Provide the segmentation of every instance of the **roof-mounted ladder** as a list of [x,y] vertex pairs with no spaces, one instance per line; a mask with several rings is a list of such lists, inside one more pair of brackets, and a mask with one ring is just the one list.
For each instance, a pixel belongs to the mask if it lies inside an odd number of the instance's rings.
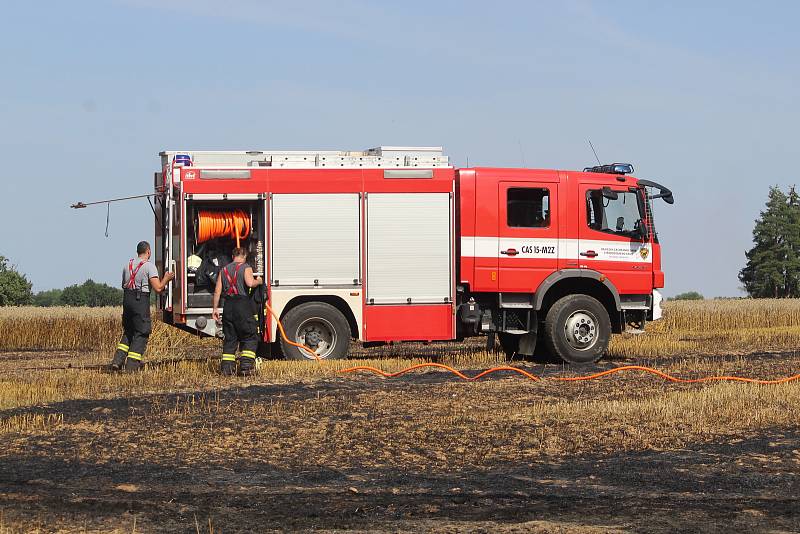
[[163,166],[172,163],[175,156],[179,154],[189,155],[193,166],[212,168],[270,167],[279,168],[429,168],[450,166],[448,155],[444,155],[442,147],[415,147],[381,146],[362,151],[328,151],[324,150],[290,151],[258,150],[246,151],[165,151],[160,153]]

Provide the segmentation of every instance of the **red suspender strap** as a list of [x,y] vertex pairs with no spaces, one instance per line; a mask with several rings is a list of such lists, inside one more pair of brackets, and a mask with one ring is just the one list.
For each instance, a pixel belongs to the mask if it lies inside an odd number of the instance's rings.
[[223,268],[223,272],[228,282],[229,286],[225,296],[240,295],[236,284],[238,278],[239,272],[244,263],[241,263],[236,266],[233,276],[230,275],[227,269],[227,266]]
[[133,264],[134,259],[131,259],[129,263],[129,268],[130,278],[127,285],[127,289],[136,289],[135,278],[139,270],[144,265],[145,261],[141,261],[138,265],[134,271]]
[[235,269],[233,276],[230,275],[227,269],[227,266],[223,268],[223,272],[228,282],[229,286],[225,296],[239,295],[238,289],[236,283],[240,269],[243,264],[238,264]]
[[226,296],[232,295],[234,290],[235,292],[235,285],[231,279],[231,277],[229,273],[228,274],[227,266],[223,267],[222,272],[225,277],[227,281],[229,286],[226,292]]

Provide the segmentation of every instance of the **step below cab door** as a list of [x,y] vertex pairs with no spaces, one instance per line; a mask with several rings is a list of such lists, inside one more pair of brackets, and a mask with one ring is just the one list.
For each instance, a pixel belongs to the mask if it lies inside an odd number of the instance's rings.
[[643,203],[640,191],[622,187],[604,187],[594,184],[580,184],[579,189],[578,217],[579,225],[578,260],[580,267],[594,270],[606,276],[620,294],[649,294],[652,290],[652,247],[648,239],[643,239],[639,229],[645,216]]
[[547,276],[558,269],[559,250],[557,200],[557,178],[554,174],[537,177],[535,181],[499,181],[498,201],[498,272],[499,292],[520,292],[533,293]]

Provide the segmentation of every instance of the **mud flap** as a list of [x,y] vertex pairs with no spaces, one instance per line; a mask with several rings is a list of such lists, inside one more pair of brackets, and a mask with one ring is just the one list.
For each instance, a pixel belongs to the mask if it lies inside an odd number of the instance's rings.
[[520,336],[519,347],[518,354],[523,356],[532,357],[534,353],[536,347],[537,339],[537,333],[536,329]]

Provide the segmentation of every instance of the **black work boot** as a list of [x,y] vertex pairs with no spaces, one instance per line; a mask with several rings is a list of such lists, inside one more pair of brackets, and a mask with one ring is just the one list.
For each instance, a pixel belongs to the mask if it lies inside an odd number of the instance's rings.
[[239,374],[242,376],[249,376],[253,374],[255,370],[255,359],[247,356],[242,356],[240,359]]
[[138,371],[142,369],[142,364],[141,360],[137,360],[133,358],[128,357],[125,364],[125,371],[130,372]]
[[113,371],[120,371],[125,364],[126,356],[127,358],[127,353],[123,352],[124,351],[117,350],[114,356],[110,365],[110,369]]
[[222,375],[227,376],[235,376],[235,361],[223,360],[221,363],[220,371]]

